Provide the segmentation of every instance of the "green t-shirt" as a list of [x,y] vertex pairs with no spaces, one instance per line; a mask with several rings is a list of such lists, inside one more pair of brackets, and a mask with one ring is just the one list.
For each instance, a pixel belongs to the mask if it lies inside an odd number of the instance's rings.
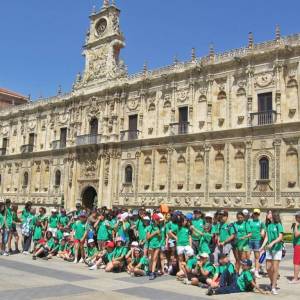
[[69,221],[69,217],[65,215],[60,215],[58,219],[58,222],[65,227],[68,225]]
[[[271,223],[267,225],[267,229],[268,240],[268,244],[270,244],[270,243],[278,238],[280,233],[284,233],[284,231],[283,227],[281,223]],[[272,248],[271,251],[278,251],[282,250],[283,246],[283,244],[282,242],[278,242],[280,243],[276,243]]]
[[29,218],[30,214],[31,215],[29,211],[28,211],[24,208],[22,212],[21,218],[22,222],[22,224],[26,223],[28,218]]
[[61,230],[57,230],[57,231],[56,235],[59,241],[61,241],[63,238],[63,232]]
[[49,228],[57,228],[58,222],[58,216],[56,215],[53,216],[52,214],[49,218]]
[[93,257],[97,252],[98,254],[98,250],[97,247],[86,247],[85,251],[88,257]]
[[197,257],[195,256],[190,257],[187,261],[186,264],[186,265],[189,270],[192,270],[196,267],[197,263]]
[[190,236],[190,229],[188,227],[182,226],[183,227],[178,227],[178,231],[176,232],[177,238],[177,246],[189,246],[190,244],[189,238]]
[[0,229],[3,228],[4,224],[4,217],[0,212]]
[[205,232],[202,237],[200,241],[200,246],[199,253],[205,253],[210,254],[211,252],[210,246],[212,239],[212,234],[208,232]]
[[229,237],[235,233],[232,224],[224,223],[220,223],[218,227],[218,231],[219,237],[220,242],[222,242],[226,241]]
[[218,268],[218,272],[219,274],[223,274],[225,270],[226,271],[227,270],[230,274],[234,274],[235,272],[235,268],[233,264],[229,262],[228,264],[223,265],[219,265]]
[[171,232],[175,234],[176,234],[176,233],[178,230],[178,224],[174,223],[171,221],[167,223],[166,226],[166,231],[167,233]]
[[264,223],[259,220],[260,219],[254,220],[253,219],[249,221],[250,231],[252,234],[250,240],[255,241],[260,241],[262,240],[261,231],[266,228],[265,227]]
[[244,239],[240,239],[242,238],[249,234],[251,231],[249,223],[245,221],[241,222],[236,222],[233,224],[235,232],[236,237],[235,240],[235,245],[238,250],[244,250],[245,247],[249,246],[249,238]]
[[217,268],[212,264],[210,262],[206,262],[203,266],[204,267],[202,267],[204,271],[208,271],[209,273],[207,277],[209,278],[213,278],[217,272]]
[[126,255],[128,250],[127,247],[120,246],[122,247],[118,247],[114,248],[112,255],[113,260],[114,259],[119,258]]
[[[295,231],[294,229],[293,241],[293,245],[296,246],[300,246],[300,236],[296,237],[295,236]],[[298,229],[299,232],[300,228],[300,223],[297,229]]]
[[140,260],[139,264],[141,264],[141,269],[145,271],[146,272],[150,271],[149,270],[149,261],[147,257],[145,256],[143,256]]
[[139,241],[144,241],[146,238],[146,228],[142,220],[138,219],[135,223],[137,231],[138,231],[138,235]]
[[63,251],[67,250],[67,243],[60,243],[59,246],[59,251]]
[[212,226],[211,232],[214,236],[214,234],[218,234],[218,232],[219,224],[217,223],[216,223],[212,224]]
[[51,238],[47,241],[47,245],[50,249],[54,248],[55,244],[54,240],[55,239]]
[[254,277],[250,270],[244,270],[246,271],[242,271],[242,272],[238,278],[237,281],[237,285],[239,288],[241,292],[249,291],[253,290],[251,283],[254,279]]
[[[204,220],[200,218],[199,219],[195,220],[197,219],[192,220],[192,226],[196,229],[201,232],[203,232],[204,222]],[[192,239],[195,240],[200,241],[201,237],[201,235],[196,232],[197,231],[192,230]]]
[[74,225],[74,229],[75,233],[74,238],[77,240],[81,240],[83,237],[85,233],[86,229],[86,223],[82,223],[81,221],[77,221]]
[[[120,222],[118,225],[117,230],[117,235],[123,239],[123,240],[127,242],[128,240],[129,242],[129,235],[130,223],[128,222],[122,223],[124,222]],[[125,224],[125,230],[123,226],[123,225]]]
[[36,225],[37,217],[38,216],[32,215],[30,214],[29,218],[31,218],[30,223],[30,228],[32,232],[33,232]]
[[41,239],[43,234],[42,226],[35,226],[33,236],[33,240],[36,241]]
[[97,238],[97,240],[102,241],[107,241],[109,240],[111,235],[110,234],[109,229],[110,225],[108,221],[106,220],[102,220],[104,221],[100,221],[98,225]]
[[8,227],[9,228],[11,228],[12,227],[13,219],[11,208],[6,208],[6,223]]
[[[149,248],[152,249],[156,249],[161,247],[161,236],[160,234],[156,234],[156,235],[152,237],[152,238],[148,240]],[[149,225],[146,230],[147,230],[147,233],[153,234],[155,232],[159,230],[160,230],[159,227],[153,224],[151,225]]]

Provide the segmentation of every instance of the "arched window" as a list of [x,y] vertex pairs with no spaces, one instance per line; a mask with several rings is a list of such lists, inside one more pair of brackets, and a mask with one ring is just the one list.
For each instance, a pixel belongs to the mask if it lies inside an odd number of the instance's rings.
[[125,183],[131,184],[133,179],[132,177],[134,176],[132,176],[133,172],[132,168],[129,164],[125,169]]
[[260,172],[260,179],[269,179],[269,162],[268,158],[264,157],[263,157],[259,160]]
[[59,170],[58,169],[55,173],[55,186],[60,186],[61,184],[61,171]]
[[91,119],[90,124],[90,134],[93,135],[97,135],[98,133],[98,119],[95,117]]
[[28,186],[29,177],[28,172],[24,172],[23,177],[23,186],[26,187]]

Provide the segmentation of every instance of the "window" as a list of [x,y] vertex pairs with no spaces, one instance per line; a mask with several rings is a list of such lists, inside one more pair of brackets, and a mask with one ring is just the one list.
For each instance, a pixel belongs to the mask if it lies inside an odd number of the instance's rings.
[[259,160],[260,172],[260,179],[269,179],[269,162],[268,158],[264,157],[263,157]]
[[67,135],[67,128],[61,128],[60,131],[60,148],[64,148],[66,147]]
[[258,112],[267,112],[272,111],[272,92],[268,93],[266,93],[258,94]]
[[61,185],[61,174],[60,170],[57,170],[55,173],[55,186],[57,186],[57,187]]
[[90,134],[93,135],[97,135],[98,133],[98,119],[94,117],[94,118],[91,119],[90,124]]
[[29,177],[28,172],[25,172],[23,175],[23,186],[26,187],[28,186]]
[[132,175],[133,171],[131,166],[127,166],[125,169],[125,183],[130,184],[132,184]]

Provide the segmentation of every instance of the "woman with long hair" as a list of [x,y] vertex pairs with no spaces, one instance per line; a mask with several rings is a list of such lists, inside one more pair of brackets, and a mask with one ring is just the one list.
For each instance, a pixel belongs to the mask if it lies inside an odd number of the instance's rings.
[[277,283],[279,272],[279,265],[282,258],[283,242],[282,243],[284,230],[281,222],[279,213],[274,211],[268,211],[266,219],[266,233],[264,241],[260,250],[266,249],[266,266],[271,286],[271,294],[278,295],[277,287]]

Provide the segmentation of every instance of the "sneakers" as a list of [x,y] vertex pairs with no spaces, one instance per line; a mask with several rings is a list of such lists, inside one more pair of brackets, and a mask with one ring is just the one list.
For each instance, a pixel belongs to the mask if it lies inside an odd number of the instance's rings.
[[271,294],[276,295],[278,295],[278,292],[276,288],[272,288],[271,293]]
[[29,252],[27,251],[23,251],[22,254],[25,255],[29,255]]
[[261,279],[262,278],[258,271],[256,270],[254,273],[254,274],[257,279]]
[[97,265],[95,264],[93,265],[90,267],[89,266],[89,270],[96,270],[97,269]]
[[293,280],[288,281],[289,284],[299,284],[300,282],[299,278],[298,280],[293,279]]
[[79,261],[79,263],[84,263],[84,259],[82,257]]
[[208,296],[211,296],[215,294],[215,290],[211,287],[209,287],[207,293]]
[[3,252],[3,256],[9,256],[8,252],[4,251],[6,252]]
[[149,280],[154,280],[156,278],[155,273],[150,273],[149,276]]
[[186,277],[183,281],[183,283],[187,285],[191,285],[191,281],[189,281]]
[[74,259],[73,263],[76,264],[78,263],[78,260],[76,259]]
[[35,260],[38,258],[36,256],[32,256],[32,259]]

